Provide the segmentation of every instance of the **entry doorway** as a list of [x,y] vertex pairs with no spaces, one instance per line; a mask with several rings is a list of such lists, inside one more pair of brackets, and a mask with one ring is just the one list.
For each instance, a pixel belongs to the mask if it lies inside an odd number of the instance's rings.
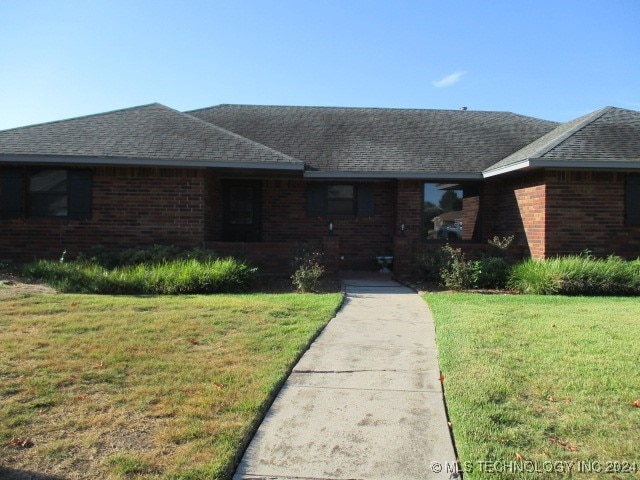
[[261,206],[262,186],[261,180],[223,180],[222,184],[223,204],[223,226],[222,233],[223,241],[248,242],[261,242],[262,230]]

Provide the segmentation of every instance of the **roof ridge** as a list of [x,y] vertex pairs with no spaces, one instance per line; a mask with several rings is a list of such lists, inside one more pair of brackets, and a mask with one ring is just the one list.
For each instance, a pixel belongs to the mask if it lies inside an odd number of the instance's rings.
[[211,122],[206,121],[193,116],[185,112],[183,112],[161,105],[163,107],[173,111],[183,116],[196,121],[207,126],[218,130],[224,133],[234,137],[240,139],[245,142],[252,144],[261,148],[284,157],[290,160],[300,163],[305,163],[300,160],[277,150],[243,136],[236,133],[223,128]]
[[[563,134],[551,139],[547,144],[537,151],[537,157],[541,157],[548,153],[576,133],[600,118],[613,109],[611,106],[607,106],[583,116],[565,123],[568,123],[573,121],[577,121],[577,124],[566,130]],[[555,128],[560,128],[565,124],[560,124]]]
[[130,110],[145,108],[153,106],[160,106],[166,108],[171,108],[157,102],[118,109],[98,113],[83,115],[57,120],[32,124],[0,130],[0,132],[6,132],[40,126],[57,124],[75,120],[79,120],[94,117],[98,117],[110,114],[122,112]]
[[284,105],[262,104],[230,104],[225,103],[196,109],[188,110],[182,113],[188,113],[200,112],[215,109],[219,107],[254,107],[275,108],[298,109],[338,110],[366,110],[389,111],[420,112],[460,112],[460,114],[467,113],[490,113],[509,114],[529,118],[544,120],[537,117],[533,117],[505,110],[471,110],[427,108],[380,107],[362,107],[340,106],[304,105]]

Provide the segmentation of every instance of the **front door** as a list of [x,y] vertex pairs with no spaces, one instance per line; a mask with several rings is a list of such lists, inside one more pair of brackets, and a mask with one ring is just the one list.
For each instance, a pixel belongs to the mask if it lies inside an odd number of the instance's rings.
[[225,180],[222,185],[223,199],[223,241],[254,242],[261,241],[261,204],[262,182],[253,180]]

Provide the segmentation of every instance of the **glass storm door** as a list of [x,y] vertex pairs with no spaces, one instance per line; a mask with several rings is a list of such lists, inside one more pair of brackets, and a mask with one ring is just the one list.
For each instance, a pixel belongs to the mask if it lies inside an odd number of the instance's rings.
[[261,241],[261,181],[227,180],[223,182],[223,241],[256,242]]

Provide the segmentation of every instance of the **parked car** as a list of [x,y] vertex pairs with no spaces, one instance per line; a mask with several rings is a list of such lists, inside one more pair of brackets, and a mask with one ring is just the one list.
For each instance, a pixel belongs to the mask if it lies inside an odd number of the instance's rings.
[[447,225],[443,225],[438,231],[437,236],[438,239],[451,240],[462,240],[462,222],[457,222],[452,225],[451,224]]

